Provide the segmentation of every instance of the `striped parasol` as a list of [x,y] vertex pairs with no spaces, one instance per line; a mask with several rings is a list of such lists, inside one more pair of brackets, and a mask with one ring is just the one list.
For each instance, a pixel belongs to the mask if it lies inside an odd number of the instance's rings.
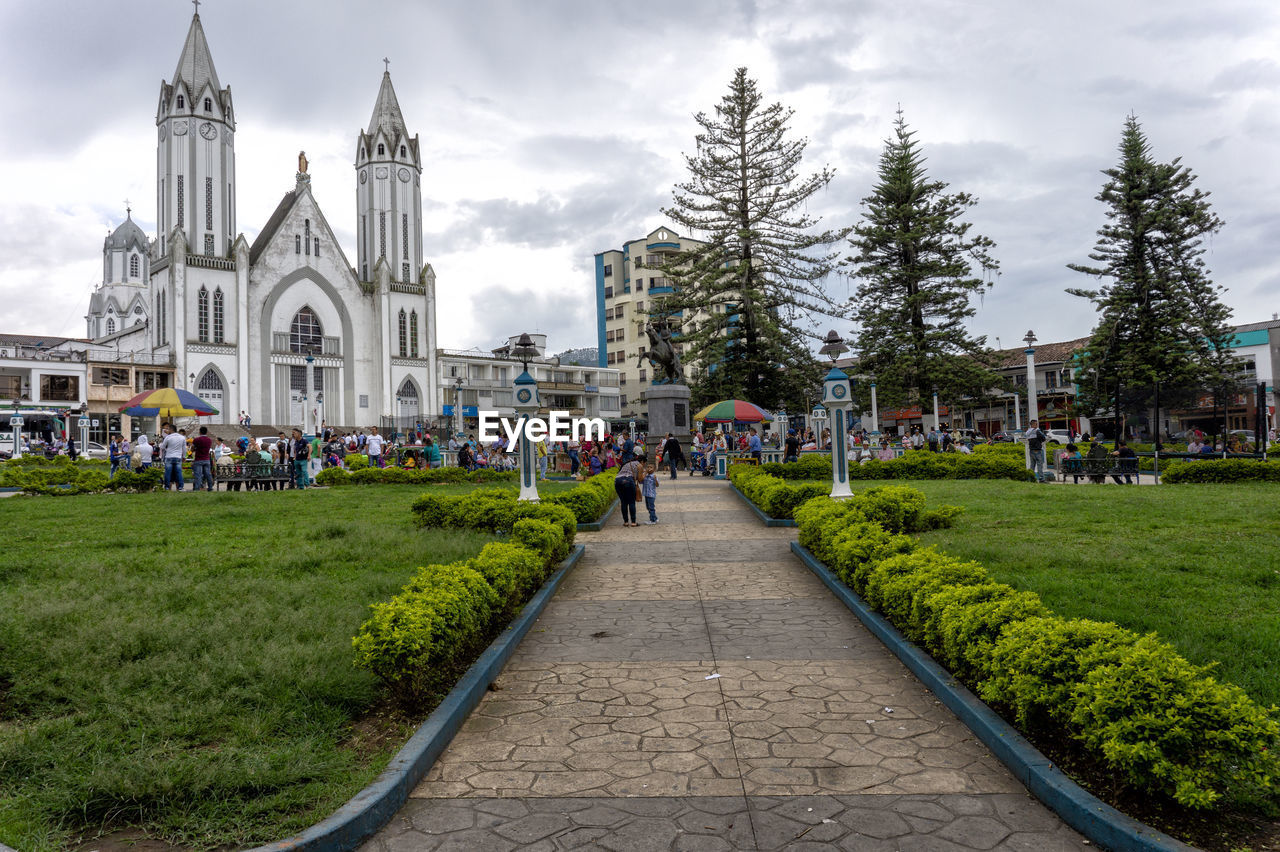
[[698,422],[724,423],[741,422],[773,422],[773,416],[761,407],[752,403],[740,400],[723,400],[706,407],[693,416],[693,421]]
[[197,396],[185,390],[174,388],[162,388],[141,392],[117,410],[132,417],[147,416],[173,417],[178,416],[204,416],[217,415],[219,411]]

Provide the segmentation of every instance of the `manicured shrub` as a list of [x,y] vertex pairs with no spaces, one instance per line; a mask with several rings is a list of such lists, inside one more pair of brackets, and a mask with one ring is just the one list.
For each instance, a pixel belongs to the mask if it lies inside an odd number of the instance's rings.
[[368,456],[365,454],[348,454],[343,460],[348,470],[353,472],[367,468],[369,465]]
[[[1122,786],[1167,797],[1188,808],[1208,808],[1226,803],[1274,810],[1280,797],[1280,709],[1259,707],[1240,688],[1215,682],[1209,668],[1191,664],[1154,636],[1140,637],[1115,625],[1053,617],[1037,595],[991,581],[982,566],[918,546],[906,533],[950,522],[951,511],[925,508],[923,496],[909,488],[889,486],[864,492],[845,502],[815,497],[795,508],[800,541],[846,583],[987,700],[1009,707],[1025,730],[1067,735],[1113,773]],[[765,472],[746,476],[747,488],[773,491],[781,481]]]
[[470,563],[493,586],[508,607],[514,611],[543,581],[546,559],[542,553],[534,551],[518,542],[489,543]]
[[614,484],[616,472],[611,470],[594,475],[569,491],[553,494],[543,499],[544,502],[563,506],[573,513],[577,523],[594,523],[600,519],[616,499]]
[[1280,461],[1267,461],[1244,459],[1198,459],[1193,461],[1172,461],[1162,472],[1163,481],[1167,484],[1204,483],[1270,482],[1280,482]]
[[563,529],[550,521],[537,518],[524,518],[515,522],[512,528],[511,539],[536,552],[547,555],[545,568],[547,573],[566,558],[570,551],[570,543],[566,541]]

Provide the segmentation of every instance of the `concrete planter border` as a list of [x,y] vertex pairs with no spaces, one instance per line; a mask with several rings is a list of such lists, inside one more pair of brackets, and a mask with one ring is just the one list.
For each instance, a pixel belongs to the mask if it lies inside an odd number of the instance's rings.
[[868,604],[810,552],[797,542],[792,542],[791,549],[891,652],[895,654],[991,751],[1033,795],[1056,813],[1068,824],[1102,848],[1117,852],[1194,852],[1195,848],[1181,842],[1116,810],[1075,783],[1027,740],[924,651],[905,638],[890,622],[872,610]]
[[614,501],[610,505],[604,513],[597,521],[588,523],[579,523],[576,528],[578,532],[594,532],[602,530],[619,504],[620,501],[615,497]]
[[374,781],[329,817],[295,836],[258,847],[250,852],[344,852],[355,849],[388,822],[406,801],[410,793],[451,741],[471,711],[477,706],[492,683],[568,574],[582,557],[584,546],[578,545],[524,607],[518,616],[487,648]]

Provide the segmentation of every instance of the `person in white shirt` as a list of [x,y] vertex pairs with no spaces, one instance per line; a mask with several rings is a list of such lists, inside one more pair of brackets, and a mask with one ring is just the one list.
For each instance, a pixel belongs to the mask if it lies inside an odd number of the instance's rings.
[[165,490],[169,490],[172,484],[176,484],[176,490],[180,491],[184,490],[184,482],[182,465],[186,452],[186,439],[175,430],[172,423],[167,423],[163,425],[164,437],[160,445],[160,450],[164,468],[163,482]]
[[383,458],[384,439],[379,433],[377,427],[372,427],[371,432],[366,441],[366,450],[369,460],[370,467],[377,467],[381,468],[383,465]]

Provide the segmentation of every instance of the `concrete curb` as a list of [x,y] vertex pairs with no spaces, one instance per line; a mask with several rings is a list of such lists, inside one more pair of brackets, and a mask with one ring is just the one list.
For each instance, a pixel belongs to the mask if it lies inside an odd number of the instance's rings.
[[808,550],[796,542],[792,542],[791,549],[892,653],[896,655],[991,751],[1033,795],[1056,813],[1068,824],[1102,848],[1117,852],[1194,852],[1195,848],[1181,842],[1122,813],[1089,793],[1064,774],[1044,755],[926,653],[908,640],[888,621],[873,610]]
[[620,501],[615,496],[615,499],[606,511],[597,521],[589,523],[578,523],[576,529],[580,532],[594,532],[602,530],[612,514],[619,504]]
[[406,801],[411,791],[432,766],[478,703],[565,578],[582,557],[585,547],[578,545],[524,607],[518,616],[488,647],[377,778],[331,816],[293,837],[258,847],[250,852],[344,852],[355,849],[388,822]]
[[798,524],[792,519],[781,519],[773,518],[767,515],[757,506],[742,492],[735,485],[731,483],[731,488],[751,510],[766,527],[789,527],[794,528]]

